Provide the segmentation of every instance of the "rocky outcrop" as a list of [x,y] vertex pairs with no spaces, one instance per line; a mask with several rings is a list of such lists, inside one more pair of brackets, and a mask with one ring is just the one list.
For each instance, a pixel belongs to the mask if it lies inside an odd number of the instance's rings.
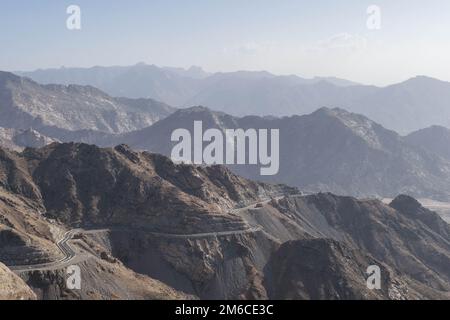
[[413,132],[406,136],[405,139],[408,143],[427,150],[440,156],[450,161],[450,129],[440,126],[432,126],[430,127]]
[[35,294],[26,284],[21,278],[16,275],[4,265],[0,262],[0,284],[1,282],[0,291],[0,300],[34,300],[37,298]]
[[[450,288],[450,234],[448,225],[436,214],[423,208],[416,200],[408,196],[398,196],[389,206],[378,200],[338,196],[330,193],[302,195],[294,188],[254,182],[235,175],[230,170],[220,166],[206,167],[174,163],[164,156],[135,151],[123,145],[112,148],[101,148],[91,145],[70,143],[50,145],[40,149],[27,149],[21,153],[0,150],[0,259],[12,266],[46,263],[44,267],[16,270],[41,299],[123,299],[190,298],[225,299],[446,299]],[[66,264],[58,262],[67,254],[67,245],[74,254],[74,261],[82,270],[85,286],[79,293],[65,288]],[[381,292],[369,290],[364,286],[366,268],[372,264],[380,266],[383,276]],[[68,230],[80,227],[85,230],[71,230],[72,238],[60,243]]]
[[[146,232],[117,230],[108,234],[105,248],[132,270],[159,280],[178,290],[203,299],[267,299],[267,295],[262,282],[262,270],[266,262],[278,244],[261,232],[251,232],[217,236],[213,233],[196,237],[180,238],[162,237],[154,235],[150,235]],[[99,241],[99,238],[91,238],[90,241]]]
[[[450,83],[424,76],[418,76],[403,82],[383,87],[368,86],[330,77],[316,77],[312,79],[305,79],[294,75],[278,76],[265,71],[240,71],[207,75],[203,71],[183,70],[174,71],[152,65],[139,64],[134,66],[122,67],[97,67],[85,69],[75,68],[53,69],[22,73],[42,83],[89,84],[102,89],[114,96],[141,97],[152,97],[173,105],[182,106],[205,105],[219,111],[223,111],[237,116],[256,115],[261,116],[303,114],[311,112],[321,106],[338,107],[345,106],[349,111],[361,113],[388,128],[403,134],[433,125],[440,125],[450,127],[450,112],[448,106],[450,99]],[[196,78],[193,74],[201,74]]]
[[[265,269],[265,284],[268,289],[268,296],[273,299],[342,300],[383,299],[407,299],[413,295],[408,296],[407,284],[393,280],[395,274],[379,262],[357,250],[351,249],[338,241],[327,239],[311,239],[286,242],[273,254]],[[367,280],[369,276],[366,271],[369,266],[380,266],[380,289],[370,289],[367,285]]]
[[39,148],[54,142],[58,142],[58,140],[48,137],[42,134],[35,130],[32,129],[24,130],[0,128],[0,146],[16,151],[22,151],[24,148],[29,147]]
[[401,196],[388,206],[377,200],[360,200],[350,197],[342,197],[329,194],[318,194],[310,196],[284,199],[277,202],[276,207],[286,215],[292,216],[298,225],[307,225],[307,232],[316,237],[334,239],[370,255],[383,263],[399,270],[410,277],[435,289],[444,292],[450,290],[450,241],[447,224],[435,213],[429,211],[419,205],[417,201],[409,197]]
[[195,233],[203,230],[220,231],[245,227],[245,222],[237,216],[228,213],[233,208],[257,200],[262,197],[284,191],[282,187],[260,184],[238,177],[228,170],[219,167],[207,168],[176,164],[164,157],[154,154],[134,152],[126,146],[104,149],[95,146],[80,144],[54,144],[41,149],[26,149],[20,158],[29,164],[30,172],[42,195],[42,203],[45,207],[47,216],[55,218],[71,226],[96,225],[106,225],[137,226],[155,231],[174,233]]

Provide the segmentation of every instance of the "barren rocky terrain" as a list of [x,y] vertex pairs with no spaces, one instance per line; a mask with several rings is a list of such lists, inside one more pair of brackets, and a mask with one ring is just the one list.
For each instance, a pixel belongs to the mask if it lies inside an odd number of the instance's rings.
[[[0,259],[9,269],[2,271],[11,283],[6,296],[46,299],[447,299],[450,288],[450,226],[435,213],[426,209],[410,196],[398,196],[389,205],[377,200],[362,200],[325,193],[302,195],[296,188],[255,182],[239,177],[221,165],[211,167],[176,164],[164,156],[136,151],[122,145],[111,149],[82,144],[54,144],[38,149],[27,148],[21,153],[0,149]],[[66,285],[66,267],[77,264],[81,269],[82,290],[69,290]],[[373,291],[366,287],[368,265],[378,265],[381,270],[382,289]]]
[[[401,193],[420,198],[429,198],[446,202],[450,200],[450,161],[447,154],[449,130],[442,127],[431,127],[404,137],[361,115],[337,108],[321,108],[310,114],[278,118],[274,117],[248,116],[241,118],[225,113],[213,111],[205,107],[195,107],[179,110],[152,99],[115,98],[91,86],[39,84],[29,79],[5,72],[0,72],[0,146],[20,151],[27,147],[41,147],[55,141],[68,142],[79,142],[112,147],[121,144],[127,144],[132,148],[170,156],[174,143],[170,140],[173,130],[183,128],[192,131],[194,121],[202,121],[203,129],[215,128],[223,131],[227,129],[277,129],[280,133],[280,171],[273,176],[261,176],[259,165],[229,165],[234,172],[247,178],[272,183],[284,183],[311,192],[328,191],[337,194],[361,197],[394,197]],[[248,80],[264,75],[244,72],[237,75]],[[176,79],[181,70],[164,70],[161,74],[172,75]],[[414,80],[413,84],[428,80],[419,78]],[[402,86],[396,88],[403,92]],[[267,79],[273,77],[266,74]]]
[[275,183],[284,183],[311,192],[327,191],[342,195],[350,195],[358,197],[394,197],[401,193],[408,194],[415,197],[446,201],[450,201],[450,164],[449,160],[421,147],[414,145],[396,133],[363,116],[340,109],[322,108],[310,114],[305,115],[279,118],[266,118],[255,116],[239,118],[220,112],[215,112],[205,107],[195,107],[187,109],[179,110],[151,126],[141,130],[97,140],[96,144],[107,145],[115,145],[124,143],[136,149],[145,150],[170,156],[173,146],[177,143],[171,141],[171,134],[175,129],[184,128],[193,133],[194,121],[202,121],[203,130],[214,128],[225,132],[226,129],[278,129],[280,135],[279,144],[279,172],[272,176],[262,176],[258,165],[229,165],[234,172],[251,179]]
[[0,291],[0,300],[35,300],[36,296],[34,292],[28,287],[24,281],[5,266],[0,263],[0,284],[1,282]]
[[73,136],[76,131],[85,130],[86,132],[93,131],[108,133],[121,133],[144,128],[173,112],[174,108],[151,99],[136,99],[114,98],[91,86],[67,85],[41,85],[27,78],[19,77],[10,73],[0,71],[0,127],[22,130],[36,129],[43,135],[62,140]]

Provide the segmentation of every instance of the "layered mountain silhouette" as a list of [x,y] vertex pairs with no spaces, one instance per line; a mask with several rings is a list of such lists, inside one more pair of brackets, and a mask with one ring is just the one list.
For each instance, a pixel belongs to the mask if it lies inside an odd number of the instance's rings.
[[101,89],[113,96],[121,96],[131,98],[152,98],[176,106],[181,106],[184,101],[196,93],[201,86],[202,80],[210,75],[200,68],[196,67],[186,70],[179,68],[161,68],[143,63],[141,63],[128,67],[95,67],[87,69],[79,68],[66,68],[46,70],[40,70],[33,72],[17,73],[20,75],[29,77],[43,84],[53,84],[55,83],[67,85],[73,84],[88,85]]
[[[78,299],[134,298],[139,299],[176,298],[268,299],[447,299],[450,286],[450,228],[438,215],[421,207],[417,201],[407,196],[397,197],[389,206],[378,200],[362,200],[325,193],[304,196],[291,187],[254,182],[237,176],[223,166],[205,167],[174,163],[164,156],[134,151],[124,146],[103,149],[92,145],[55,143],[40,149],[27,149],[20,153],[0,149],[0,260],[9,267],[0,266],[0,277],[8,279],[9,294],[31,298]],[[56,244],[69,231],[74,236],[66,243],[73,255],[67,263],[77,262],[84,274],[82,290],[67,290],[64,282],[66,269],[63,254]],[[368,266],[380,267],[381,290],[369,290],[366,284]],[[21,277],[21,282],[11,274],[11,268]]]
[[167,67],[160,67],[143,63],[139,63],[133,66],[117,67],[70,68],[50,69],[31,72],[16,72],[19,74],[33,79],[38,82],[45,84],[59,83],[67,85],[71,84],[90,85],[101,89],[113,96],[124,96],[132,98],[153,98],[175,106],[189,105],[189,100],[194,98],[198,94],[208,87],[220,85],[225,80],[231,80],[258,81],[262,79],[272,79],[274,84],[295,86],[296,85],[317,83],[321,81],[327,81],[339,86],[348,86],[357,84],[347,80],[336,78],[319,77],[312,79],[306,79],[295,76],[279,77],[267,72],[249,72],[243,71],[228,73],[217,73],[213,74],[205,72],[199,67],[194,66],[188,69]]
[[145,129],[117,136],[110,137],[98,142],[105,145],[124,143],[138,149],[148,150],[170,156],[172,148],[177,142],[171,142],[171,133],[178,128],[185,128],[193,133],[194,121],[202,121],[204,130],[208,128],[217,128],[223,131],[228,128],[257,129],[280,129],[280,170],[276,176],[260,176],[259,166],[245,165],[237,165],[229,166],[236,172],[249,178],[292,185],[308,191],[329,191],[340,194],[349,194],[359,196],[395,197],[398,193],[405,193],[424,198],[450,199],[450,161],[424,149],[411,144],[398,134],[385,128],[363,116],[340,109],[331,109],[323,108],[308,115],[279,118],[268,118],[253,116],[238,118],[202,107],[196,107],[177,111],[166,118]]
[[63,68],[20,73],[42,83],[51,83],[91,85],[99,88],[114,96],[124,96],[132,98],[152,98],[179,107],[189,107],[195,105],[204,105],[218,111],[222,111],[235,116],[256,115],[263,116],[267,115],[282,116],[309,113],[321,107],[340,108],[363,114],[386,127],[403,134],[434,125],[450,127],[450,112],[448,106],[450,99],[450,83],[423,76],[419,76],[400,83],[384,87],[362,85],[341,79],[322,77],[307,79],[296,76],[277,76],[267,72],[253,72],[245,71],[209,74],[198,68],[187,69],[161,68],[153,65],[139,64],[131,67],[97,67],[86,69]]
[[41,85],[29,79],[19,77],[10,73],[0,72],[0,127],[26,130],[30,128],[36,129],[45,135],[50,135],[57,138],[64,138],[70,132],[80,130],[90,130],[109,133],[117,133],[126,132],[143,128],[170,114],[174,110],[167,105],[150,99],[140,99],[136,100],[121,98],[113,98],[93,87],[74,85]]
[[[339,194],[361,196],[395,197],[398,193],[405,193],[422,198],[431,198],[448,201],[450,192],[450,161],[446,153],[446,130],[441,128],[443,140],[425,141],[413,143],[414,138],[424,133],[412,134],[405,138],[367,118],[341,109],[322,108],[308,115],[277,118],[273,117],[248,116],[241,118],[199,107],[176,110],[164,104],[147,99],[113,98],[90,86],[40,85],[30,80],[7,73],[1,73],[1,87],[2,97],[0,127],[5,127],[0,132],[2,145],[19,151],[27,146],[38,147],[53,141],[71,142],[75,141],[107,146],[126,144],[134,148],[160,153],[169,157],[175,143],[170,141],[172,132],[179,128],[193,129],[194,120],[202,120],[204,128],[233,129],[280,129],[280,170],[276,176],[261,176],[259,166],[230,166],[233,171],[248,178],[292,185],[310,191],[329,191]],[[249,73],[241,76],[245,78],[261,78],[259,74]],[[265,74],[266,79],[272,79],[273,75]],[[323,81],[315,85],[325,85]]]
[[[42,84],[8,73],[0,72],[0,279],[4,285],[0,289],[0,298],[13,299],[397,299],[448,299],[450,288],[450,227],[438,214],[425,208],[413,197],[448,201],[450,197],[450,133],[445,127],[434,126],[403,136],[382,126],[390,121],[404,132],[434,124],[446,125],[445,102],[447,83],[423,77],[385,88],[363,86],[335,78],[304,79],[293,76],[279,77],[266,72],[245,72],[208,74],[196,66],[188,70],[141,65],[131,67],[43,70],[29,75],[42,82],[58,82],[62,84]],[[170,136],[175,129],[193,130],[194,121],[202,121],[203,129],[278,129],[280,133],[280,170],[276,176],[260,176],[260,165],[194,165],[174,162],[169,158],[174,144]],[[83,274],[82,290],[68,290],[65,283],[68,265],[79,265]],[[381,289],[373,290],[366,286],[369,266],[379,267]],[[221,112],[201,106],[176,109],[151,97],[182,107],[204,101]],[[342,103],[347,108],[374,115],[369,117],[340,108],[317,107]],[[424,104],[441,112],[439,117],[422,113]],[[374,198],[393,198],[388,204]],[[248,111],[254,115],[238,117]]]

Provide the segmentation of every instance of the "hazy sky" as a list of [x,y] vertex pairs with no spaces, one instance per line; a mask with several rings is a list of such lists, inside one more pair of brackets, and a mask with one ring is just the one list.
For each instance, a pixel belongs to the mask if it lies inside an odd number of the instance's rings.
[[[110,0],[38,0],[0,0],[0,70],[25,70],[63,66],[130,65],[141,61],[162,66],[181,66],[199,65],[208,71],[267,70],[277,74],[295,74],[306,77],[319,76],[335,76],[370,84],[382,85],[400,81],[416,75],[426,75],[450,81],[450,0],[309,0],[178,0],[132,0],[128,1]],[[67,7],[72,4],[80,5],[82,29],[77,32],[66,29]],[[367,9],[373,3],[381,8],[381,30],[368,30],[366,23],[368,18]]]

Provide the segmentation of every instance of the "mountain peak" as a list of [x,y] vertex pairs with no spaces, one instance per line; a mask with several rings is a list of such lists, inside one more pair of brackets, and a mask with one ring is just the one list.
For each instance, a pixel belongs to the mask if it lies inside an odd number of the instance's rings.
[[433,134],[449,136],[450,134],[450,129],[446,127],[438,125],[433,125],[426,128],[422,129],[421,129],[411,133],[409,136],[412,136],[420,134]]
[[410,80],[423,81],[441,81],[441,80],[434,78],[424,75],[418,75],[414,77]]
[[435,78],[423,75],[418,75],[405,81],[399,84],[406,84],[420,86],[432,86],[438,84],[449,84],[448,82]]
[[318,109],[312,114],[323,114],[330,115],[342,113],[351,113],[346,110],[341,108],[336,107],[334,108],[326,107],[322,107]]
[[411,133],[404,138],[407,142],[418,147],[423,148],[444,158],[450,161],[450,129],[443,126],[439,126],[435,125]]
[[213,123],[217,124],[222,123],[226,119],[234,119],[233,117],[220,111],[216,111],[212,110],[207,107],[203,106],[194,106],[192,107],[180,109],[171,115],[167,117],[167,121],[171,121],[175,119],[178,119],[182,121],[202,121],[209,124]]
[[326,107],[322,107],[317,110],[310,115],[325,116],[329,116],[337,118],[341,120],[347,120],[351,119],[361,121],[371,121],[362,115],[350,112],[342,108],[337,107],[333,108]]
[[333,119],[352,132],[354,135],[359,137],[365,141],[371,148],[380,150],[383,149],[383,142],[387,137],[391,141],[396,141],[398,138],[398,134],[392,131],[386,129],[377,123],[360,114],[353,113],[341,108],[334,108],[332,109],[324,107],[319,109],[311,115],[316,117],[325,119],[329,118]]
[[214,113],[214,111],[213,111],[207,107],[203,106],[192,106],[192,107],[180,109],[175,113],[184,114],[203,113]]
[[418,209],[422,207],[420,203],[417,200],[410,196],[406,195],[398,195],[390,204],[390,206],[395,209],[401,212],[414,212],[418,210]]

